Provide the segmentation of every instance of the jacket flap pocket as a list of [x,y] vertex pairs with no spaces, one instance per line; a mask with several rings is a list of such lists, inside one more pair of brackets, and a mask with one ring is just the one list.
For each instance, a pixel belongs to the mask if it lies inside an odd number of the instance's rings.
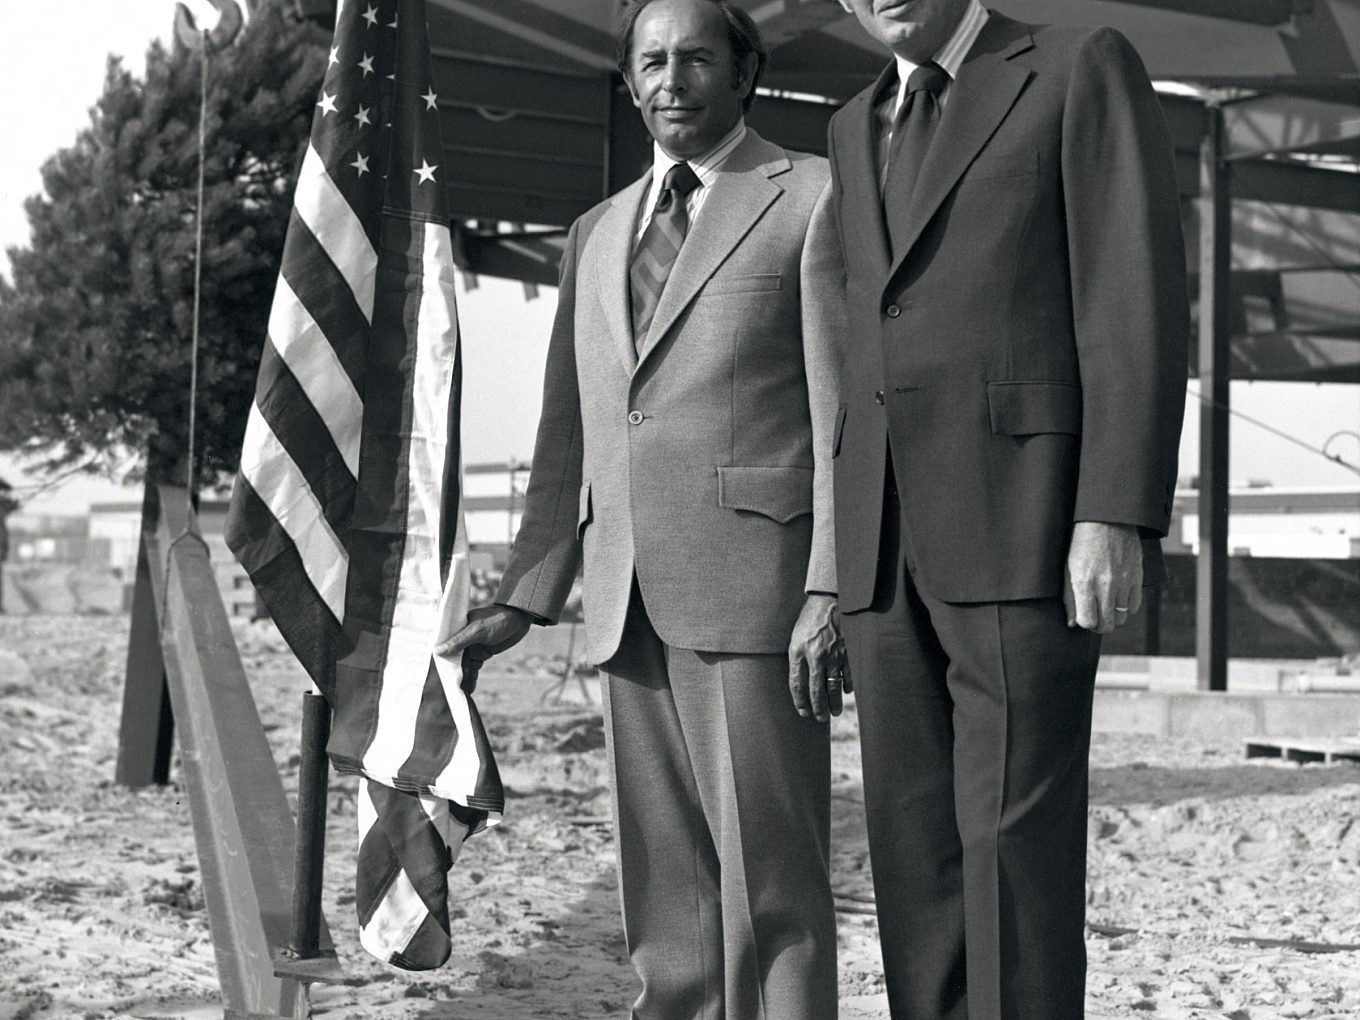
[[727,466],[718,468],[718,505],[726,508],[750,511],[761,514],[783,524],[812,512],[812,469],[800,467]]
[[779,291],[782,287],[782,274],[734,275],[718,275],[710,278],[699,293],[699,297],[732,293]]
[[847,411],[847,405],[841,405],[838,412],[834,429],[832,448],[832,458],[837,457],[839,455],[846,417]]
[[1035,381],[1031,382],[1002,382],[988,383],[988,400],[992,434],[1017,435],[1052,433],[1081,434],[1082,416],[1082,394],[1080,385],[1060,382]]
[[580,487],[577,529],[577,538],[581,537],[586,527],[590,522],[592,517],[591,486],[589,481],[584,481]]

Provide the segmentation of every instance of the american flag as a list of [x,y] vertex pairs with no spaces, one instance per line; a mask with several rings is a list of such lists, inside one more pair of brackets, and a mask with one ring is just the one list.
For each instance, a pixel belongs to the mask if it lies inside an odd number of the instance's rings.
[[361,775],[356,900],[362,945],[384,961],[412,970],[440,966],[451,954],[446,876],[466,837],[499,820],[504,794],[480,718],[462,687],[460,663],[433,654],[434,645],[465,623],[470,587],[461,487],[460,418],[461,367],[438,104],[432,78],[423,0],[343,0],[296,193],[227,527],[227,538],[292,649],[334,711],[328,754],[338,771]]

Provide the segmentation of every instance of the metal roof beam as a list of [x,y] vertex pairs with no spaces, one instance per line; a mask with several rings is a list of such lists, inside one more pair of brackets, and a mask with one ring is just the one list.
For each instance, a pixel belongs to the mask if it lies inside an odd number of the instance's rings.
[[[1360,0],[1305,0],[1290,4],[1265,0],[1005,0],[1005,13],[1028,22],[1079,26],[1108,25],[1125,33],[1137,48],[1152,78],[1230,84],[1246,79],[1285,81],[1302,76],[1320,81],[1333,76],[1355,76],[1360,65]],[[1293,14],[1279,20],[1278,13],[1288,5]],[[839,24],[833,32],[850,31]]]
[[[1264,94],[1224,104],[1225,129],[1228,135],[1228,158],[1234,161],[1281,153],[1360,153],[1360,108],[1333,103]],[[1355,187],[1360,190],[1360,178],[1356,178]]]
[[[1239,201],[1256,201],[1270,204],[1326,210],[1360,215],[1360,175],[1346,171],[1324,169],[1302,163],[1283,160],[1245,159],[1233,163],[1233,198]],[[1179,151],[1175,156],[1181,195],[1195,198],[1199,193],[1196,158],[1190,154]]]
[[[474,0],[437,0],[435,6],[515,38],[575,64],[606,72],[614,69],[612,38],[607,34],[596,32],[593,28],[569,17],[560,17],[526,0],[498,0],[495,4]],[[433,39],[439,43],[447,40]]]
[[1131,5],[1157,8],[1166,10],[1268,26],[1279,25],[1288,22],[1298,5],[1294,0],[1123,0]]
[[1348,171],[1323,169],[1297,162],[1261,159],[1240,161],[1234,164],[1233,173],[1234,198],[1333,210],[1360,215],[1360,175]]
[[755,4],[744,4],[752,18],[757,24],[768,47],[773,48],[808,32],[815,31],[845,16],[845,12],[835,0],[764,0]]
[[489,234],[468,230],[463,224],[454,223],[455,262],[463,271],[548,286],[558,286],[558,267],[565,245],[566,231],[542,231]]

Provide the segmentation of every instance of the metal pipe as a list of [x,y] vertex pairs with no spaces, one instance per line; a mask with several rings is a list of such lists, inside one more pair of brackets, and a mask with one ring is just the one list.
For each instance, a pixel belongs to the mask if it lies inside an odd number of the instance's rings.
[[297,820],[290,948],[295,957],[306,959],[319,955],[319,942],[329,764],[325,750],[329,738],[330,709],[324,697],[309,691],[303,695],[303,707],[297,807]]

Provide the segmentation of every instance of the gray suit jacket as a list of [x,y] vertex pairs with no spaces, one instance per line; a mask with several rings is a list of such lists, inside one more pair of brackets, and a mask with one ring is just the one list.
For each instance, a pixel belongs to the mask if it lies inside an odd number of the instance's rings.
[[640,356],[631,331],[627,273],[640,204],[648,189],[650,173],[573,224],[562,263],[559,302],[548,354],[542,411],[523,521],[496,601],[523,609],[548,622],[557,620],[582,556],[589,661],[605,662],[619,646],[634,574],[653,625],[664,641],[677,647],[735,653],[784,653],[806,591],[835,591],[830,433],[837,402],[839,345],[844,332],[843,270],[834,236],[826,160],[778,147],[749,131],[720,169],[678,256]]

